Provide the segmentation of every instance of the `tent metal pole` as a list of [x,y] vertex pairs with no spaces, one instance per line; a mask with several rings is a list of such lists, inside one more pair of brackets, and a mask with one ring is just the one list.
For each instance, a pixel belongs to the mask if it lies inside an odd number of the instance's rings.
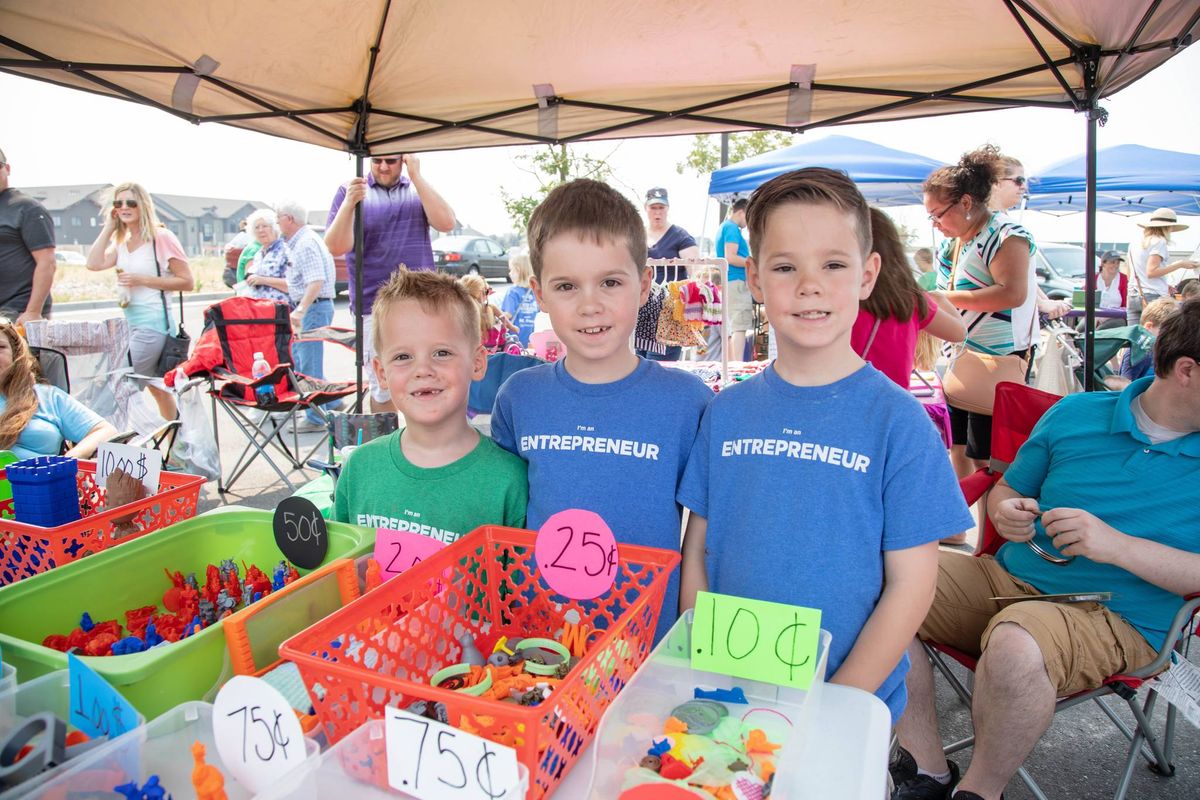
[[1086,123],[1085,192],[1085,309],[1084,385],[1087,392],[1095,390],[1095,323],[1097,272],[1095,268],[1096,238],[1097,126],[1107,119],[1107,112],[1098,105],[1097,79],[1100,61],[1099,47],[1091,46],[1085,50],[1082,64],[1084,81],[1084,103]]
[[[356,389],[355,413],[360,414],[363,410],[364,331],[363,254],[364,227],[363,212],[363,202],[355,205],[353,222],[354,250],[355,259],[354,270],[354,294]],[[355,152],[356,170],[356,177],[360,178],[364,177],[364,154],[362,150]]]

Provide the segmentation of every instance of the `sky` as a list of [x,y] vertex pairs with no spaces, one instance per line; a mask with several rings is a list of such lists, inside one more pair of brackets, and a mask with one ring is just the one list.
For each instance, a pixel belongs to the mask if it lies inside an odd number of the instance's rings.
[[[160,193],[259,200],[271,204],[291,198],[313,209],[327,209],[337,186],[354,175],[354,161],[348,154],[217,124],[194,125],[150,108],[0,73],[0,145],[12,166],[11,182],[17,187],[137,181]],[[1016,109],[822,129],[806,134],[797,141],[841,133],[949,162],[980,144],[991,142],[1025,162],[1027,173],[1082,153],[1085,142],[1085,118],[1066,110]],[[1171,150],[1200,152],[1200,109],[1195,88],[1200,81],[1200,46],[1192,46],[1123,91],[1102,102],[1109,113],[1108,124],[1099,130],[1099,147],[1130,143]],[[501,190],[518,195],[532,192],[538,183],[518,159],[530,146],[425,153],[421,158],[422,172],[454,209],[461,222],[495,236],[513,228],[503,208]],[[579,150],[608,159],[614,170],[613,183],[640,204],[647,189],[660,185],[670,191],[672,220],[696,236],[716,236],[717,204],[706,197],[708,176],[679,175],[674,167],[690,150],[691,137],[660,137],[582,144]],[[1040,241],[1083,240],[1083,215],[1056,217],[1027,211],[1022,220]],[[1128,241],[1139,230],[1127,218],[1099,215],[1099,241]],[[913,244],[927,244],[932,233],[921,208],[888,211],[921,234]],[[1175,235],[1173,249],[1188,249],[1200,242],[1200,218],[1192,218],[1193,228]]]

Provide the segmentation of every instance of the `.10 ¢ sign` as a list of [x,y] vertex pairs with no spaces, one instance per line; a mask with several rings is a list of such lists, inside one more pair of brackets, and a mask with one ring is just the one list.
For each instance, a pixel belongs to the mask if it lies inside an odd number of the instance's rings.
[[618,558],[615,538],[610,528],[597,513],[580,509],[568,509],[551,516],[540,528],[535,543],[535,558],[542,576],[554,591],[567,597],[580,600],[592,599],[606,593],[612,586],[617,573]]

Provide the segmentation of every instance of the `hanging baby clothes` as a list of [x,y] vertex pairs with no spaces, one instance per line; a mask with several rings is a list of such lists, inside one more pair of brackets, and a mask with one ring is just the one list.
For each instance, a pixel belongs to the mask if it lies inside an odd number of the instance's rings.
[[684,314],[683,291],[689,281],[669,282],[666,287],[663,309],[659,319],[657,334],[658,341],[666,345],[685,346],[691,347],[703,344],[703,340],[698,337],[696,331],[685,319]]
[[668,346],[658,341],[657,334],[666,292],[663,286],[652,282],[647,302],[639,308],[638,317],[635,330],[634,343],[635,350],[661,355],[665,355]]

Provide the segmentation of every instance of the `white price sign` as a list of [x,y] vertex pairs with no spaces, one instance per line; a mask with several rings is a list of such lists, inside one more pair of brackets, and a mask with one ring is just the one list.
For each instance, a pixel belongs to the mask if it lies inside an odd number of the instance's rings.
[[388,765],[388,781],[390,786],[422,800],[501,800],[518,786],[520,780],[515,750],[400,709],[389,706],[384,720]]
[[99,445],[96,455],[96,467],[95,478],[98,484],[103,486],[108,476],[118,468],[143,483],[148,494],[158,493],[162,465],[161,456],[157,451],[128,445],[107,442]]
[[291,706],[278,691],[260,679],[247,676],[235,676],[218,692],[213,709],[213,733],[217,749],[226,768],[254,794],[271,786],[275,780],[303,762],[306,756],[305,742],[299,722]]

